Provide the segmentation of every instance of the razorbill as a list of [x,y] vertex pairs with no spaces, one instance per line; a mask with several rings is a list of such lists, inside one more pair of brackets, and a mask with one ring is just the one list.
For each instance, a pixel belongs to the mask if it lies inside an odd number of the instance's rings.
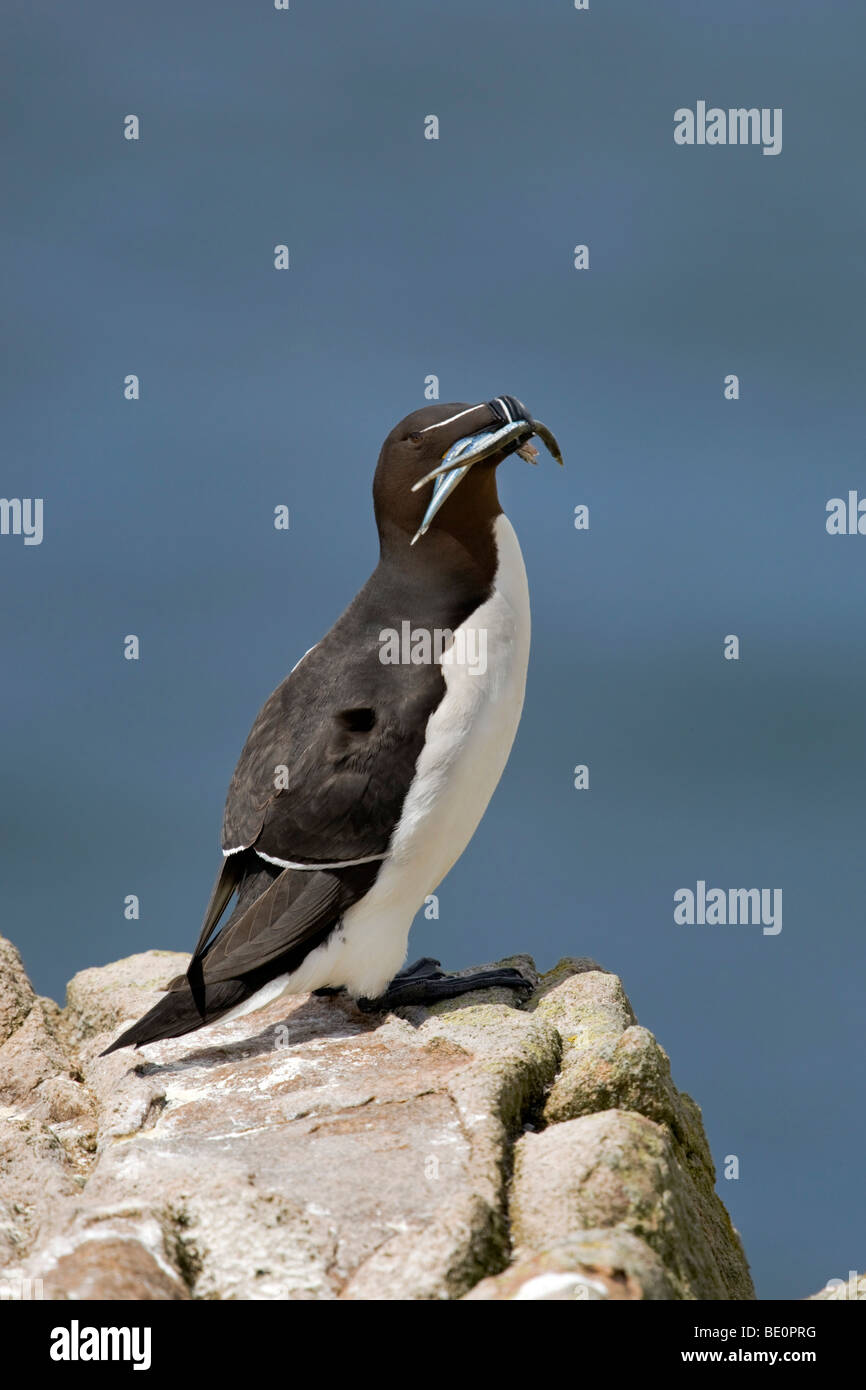
[[[381,553],[376,569],[335,625],[301,660],[266,702],[254,723],[229,786],[223,824],[223,859],[187,974],[172,981],[160,1001],[105,1051],[177,1036],[258,1008],[283,993],[346,991],[368,1010],[441,999],[492,985],[526,989],[526,981],[517,970],[498,969],[453,978],[427,958],[402,970],[413,916],[461,855],[480,821],[507,761],[522,710],[530,642],[530,608],[526,575],[518,540],[497,499],[496,467],[513,452],[532,462],[538,452],[528,441],[537,434],[561,464],[560,450],[551,432],[509,395],[482,404],[430,405],[403,418],[384,441],[374,476],[373,499]],[[214,935],[233,896],[233,911]]]

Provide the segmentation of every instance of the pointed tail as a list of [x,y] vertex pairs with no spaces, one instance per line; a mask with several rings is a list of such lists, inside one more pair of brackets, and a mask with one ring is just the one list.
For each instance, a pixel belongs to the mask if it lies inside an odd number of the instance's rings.
[[258,986],[248,980],[236,979],[199,986],[194,991],[185,975],[172,982],[172,987],[152,1008],[123,1033],[100,1055],[105,1056],[121,1048],[129,1046],[139,1047],[147,1043],[167,1038],[183,1036],[213,1022],[252,995]]

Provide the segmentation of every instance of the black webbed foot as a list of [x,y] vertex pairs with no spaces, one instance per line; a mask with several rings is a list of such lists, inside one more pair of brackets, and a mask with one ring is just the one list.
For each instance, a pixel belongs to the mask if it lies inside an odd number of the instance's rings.
[[358,998],[357,1007],[364,1012],[384,1012],[411,1004],[429,1004],[482,989],[503,986],[529,995],[533,987],[529,980],[514,968],[506,967],[475,971],[466,975],[449,975],[440,969],[440,962],[425,957],[406,967],[397,974],[382,995],[375,999]]

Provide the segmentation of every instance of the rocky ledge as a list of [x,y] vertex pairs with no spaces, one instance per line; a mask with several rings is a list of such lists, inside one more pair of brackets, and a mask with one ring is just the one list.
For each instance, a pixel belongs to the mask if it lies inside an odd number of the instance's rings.
[[186,966],[187,956],[155,950],[75,976],[64,1009],[34,994],[15,948],[0,938],[0,1276],[13,1291],[40,1279],[43,1296],[58,1299],[747,1299],[755,1297],[741,1242],[714,1188],[715,1172],[697,1104],[674,1087],[666,1052],[636,1020],[619,980],[588,959],[568,959],[540,978],[527,956],[509,959],[538,982],[531,998],[518,1007],[507,991],[484,991],[436,1006],[368,1017],[340,997],[283,999],[241,1019],[190,1036],[99,1059],[98,1053]]

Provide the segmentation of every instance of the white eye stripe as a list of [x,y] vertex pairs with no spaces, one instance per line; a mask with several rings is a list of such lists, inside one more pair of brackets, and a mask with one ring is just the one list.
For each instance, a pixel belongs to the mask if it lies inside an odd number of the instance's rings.
[[458,413],[448,419],[438,422],[418,432],[422,434],[449,424],[458,419],[482,407],[476,405]]

